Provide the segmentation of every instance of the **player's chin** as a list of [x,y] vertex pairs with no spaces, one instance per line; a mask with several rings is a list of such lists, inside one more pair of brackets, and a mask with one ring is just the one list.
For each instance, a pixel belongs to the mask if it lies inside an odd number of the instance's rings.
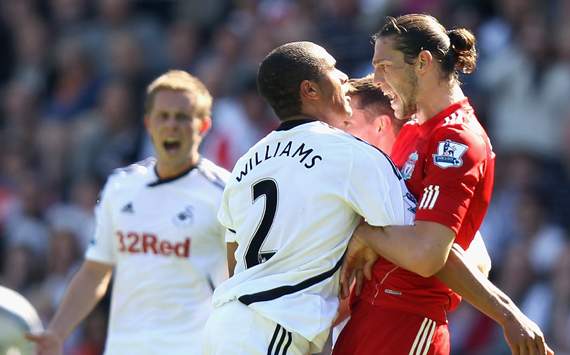
[[171,160],[176,160],[181,154],[181,150],[178,148],[171,148],[169,149],[161,149],[161,153],[163,154],[160,154],[163,158]]

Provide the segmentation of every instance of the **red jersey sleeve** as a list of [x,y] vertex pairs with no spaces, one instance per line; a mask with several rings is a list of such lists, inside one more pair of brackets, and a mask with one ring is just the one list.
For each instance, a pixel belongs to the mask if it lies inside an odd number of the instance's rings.
[[487,153],[484,138],[474,133],[455,127],[447,127],[443,126],[436,130],[428,144],[427,156],[425,158],[425,172],[423,182],[424,189],[419,197],[416,220],[431,221],[442,224],[450,228],[457,235],[475,192],[477,186],[483,177]]

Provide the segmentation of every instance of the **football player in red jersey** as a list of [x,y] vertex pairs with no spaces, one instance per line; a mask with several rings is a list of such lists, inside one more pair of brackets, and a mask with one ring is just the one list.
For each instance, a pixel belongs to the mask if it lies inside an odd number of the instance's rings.
[[459,304],[460,297],[449,289],[447,284],[486,314],[503,326],[506,339],[514,354],[540,354],[551,353],[538,326],[525,317],[503,293],[460,261],[461,249],[452,247],[454,242],[464,249],[468,247],[481,223],[489,203],[493,184],[494,154],[487,136],[459,85],[458,72],[471,73],[476,64],[475,37],[465,29],[447,30],[432,16],[411,14],[396,18],[388,17],[384,26],[375,36],[375,51],[373,60],[375,79],[389,99],[398,119],[413,118],[402,129],[393,147],[392,156],[410,190],[418,199],[416,225],[376,228],[363,224],[355,231],[343,273],[343,287],[346,293],[347,277],[358,267],[359,257],[371,249],[390,258],[380,257],[374,266],[372,279],[365,284],[353,308],[352,317],[335,346],[335,354],[450,354],[446,314]]

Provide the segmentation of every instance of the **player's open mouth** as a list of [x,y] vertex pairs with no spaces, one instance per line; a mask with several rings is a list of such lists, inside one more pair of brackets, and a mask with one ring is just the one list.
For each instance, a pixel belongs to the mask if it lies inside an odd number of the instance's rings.
[[384,92],[385,96],[389,98],[390,102],[394,101],[396,97],[392,92],[385,90]]
[[166,151],[171,153],[177,151],[180,147],[181,144],[180,141],[173,139],[167,139],[163,142],[163,146]]
[[397,99],[398,101],[398,96],[392,92],[388,90],[385,90],[383,91],[385,95],[389,99],[391,107],[394,108],[394,104],[395,106]]

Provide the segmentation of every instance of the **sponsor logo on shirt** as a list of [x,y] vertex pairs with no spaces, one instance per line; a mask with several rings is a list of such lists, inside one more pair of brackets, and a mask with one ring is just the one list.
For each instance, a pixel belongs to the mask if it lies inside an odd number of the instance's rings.
[[437,153],[433,155],[434,164],[438,166],[443,169],[451,167],[459,167],[463,165],[463,161],[461,158],[465,153],[468,149],[468,146],[463,144],[452,141],[448,139],[449,140],[442,141],[438,143]]
[[174,225],[178,226],[179,227],[187,227],[192,224],[193,224],[194,220],[194,217],[193,206],[186,206],[182,211],[178,213],[174,216],[173,221]]
[[408,180],[412,177],[415,166],[416,163],[419,157],[417,151],[415,151],[409,155],[408,159],[403,166],[401,170],[402,176],[404,180]]
[[119,243],[119,252],[134,254],[151,254],[165,256],[172,256],[182,258],[188,258],[190,254],[191,238],[189,237],[180,242],[174,243],[168,240],[162,240],[156,235],[152,233],[145,233],[116,231],[116,235]]
[[132,202],[128,202],[121,210],[121,212],[126,213],[133,214],[134,212],[134,210]]

